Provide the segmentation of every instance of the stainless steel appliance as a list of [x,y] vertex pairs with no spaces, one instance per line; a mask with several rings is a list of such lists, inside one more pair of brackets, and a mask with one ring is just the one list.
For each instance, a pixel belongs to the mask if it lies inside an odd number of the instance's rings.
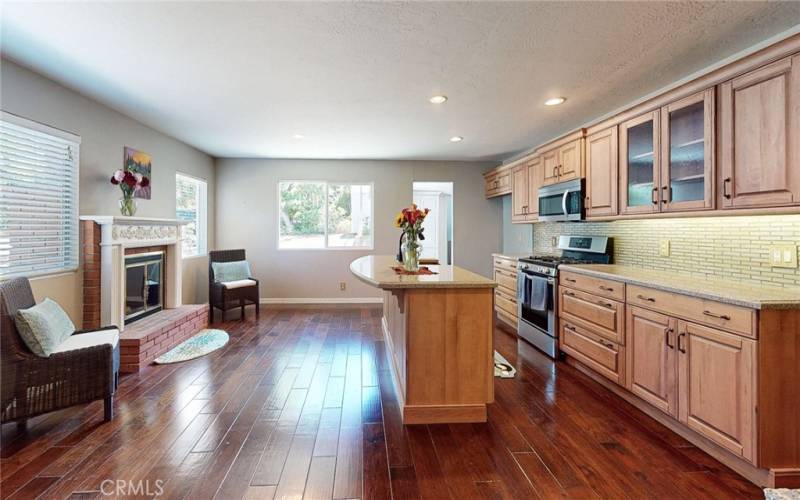
[[611,240],[607,237],[585,236],[562,236],[558,238],[557,248],[562,251],[561,256],[535,256],[518,259],[517,289],[518,303],[518,335],[552,358],[559,358],[557,313],[558,309],[558,265],[564,264],[611,263],[612,250]]
[[563,182],[542,187],[538,191],[539,208],[538,219],[542,221],[570,221],[583,220],[584,216],[584,179],[575,179],[575,180]]

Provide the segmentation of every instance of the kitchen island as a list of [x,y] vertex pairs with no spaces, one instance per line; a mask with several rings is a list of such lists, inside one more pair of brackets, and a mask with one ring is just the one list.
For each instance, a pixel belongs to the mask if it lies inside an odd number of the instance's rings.
[[493,402],[493,292],[497,282],[455,266],[443,265],[428,266],[436,275],[398,275],[392,268],[399,265],[393,256],[363,256],[351,263],[350,270],[360,280],[383,291],[383,309],[382,326],[388,360],[393,377],[404,424],[485,422],[487,418],[487,404]]

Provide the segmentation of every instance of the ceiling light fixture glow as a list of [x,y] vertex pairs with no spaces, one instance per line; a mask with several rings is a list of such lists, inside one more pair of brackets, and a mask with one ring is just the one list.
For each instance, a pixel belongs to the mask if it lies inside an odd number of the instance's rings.
[[547,106],[555,106],[561,104],[566,101],[566,98],[562,97],[555,97],[553,98],[548,99],[543,103]]
[[291,137],[296,140],[301,140],[305,138],[305,136],[301,134],[295,134]]
[[437,95],[430,98],[429,101],[434,104],[441,104],[447,101],[448,100],[447,96],[443,95]]
[[455,143],[460,142],[464,139],[463,138],[462,136],[454,136],[449,139],[449,141]]

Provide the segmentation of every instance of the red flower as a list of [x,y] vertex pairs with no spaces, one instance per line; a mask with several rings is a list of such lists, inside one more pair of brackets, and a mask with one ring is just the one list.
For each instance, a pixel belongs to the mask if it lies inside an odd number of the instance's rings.
[[149,186],[150,184],[149,178],[147,177],[143,177],[141,182],[140,183],[140,187],[145,188]]
[[110,182],[114,185],[118,185],[119,183],[119,182],[116,178],[116,177],[112,175]]
[[133,188],[135,187],[137,183],[136,180],[135,176],[130,172],[126,172],[123,181],[128,187]]

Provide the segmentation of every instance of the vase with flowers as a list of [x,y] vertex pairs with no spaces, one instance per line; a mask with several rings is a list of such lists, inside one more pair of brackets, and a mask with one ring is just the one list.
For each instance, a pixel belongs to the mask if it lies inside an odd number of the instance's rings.
[[137,209],[137,205],[134,194],[137,189],[143,188],[149,186],[150,182],[149,178],[141,174],[119,169],[113,173],[110,182],[114,185],[118,185],[123,194],[119,201],[119,205],[120,211],[123,216],[131,216],[135,215]]
[[418,208],[416,204],[412,204],[410,207],[402,209],[396,216],[395,221],[395,226],[403,230],[400,239],[400,251],[397,259],[402,261],[404,270],[410,272],[415,272],[419,271],[419,257],[420,249],[419,240],[424,240],[424,229],[422,225],[425,218],[429,212],[427,208],[423,210]]

